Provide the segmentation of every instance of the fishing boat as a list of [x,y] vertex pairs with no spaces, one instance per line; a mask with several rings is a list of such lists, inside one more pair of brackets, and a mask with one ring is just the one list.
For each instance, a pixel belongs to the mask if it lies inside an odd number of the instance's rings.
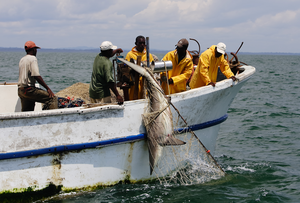
[[[156,178],[158,174],[149,174],[149,157],[147,143],[147,133],[141,117],[148,103],[148,99],[142,99],[131,101],[127,101],[122,105],[115,104],[100,106],[87,106],[43,111],[39,103],[33,112],[21,112],[20,100],[17,94],[17,84],[1,84],[0,89],[1,95],[5,95],[0,110],[0,193],[27,191],[29,187],[33,190],[40,190],[51,185],[59,186],[63,191],[101,186],[108,186],[123,182],[135,183]],[[185,121],[173,119],[177,127],[176,131],[181,133],[188,129],[192,130],[210,152],[213,155],[220,125],[228,118],[227,112],[234,98],[240,89],[255,72],[255,68],[244,64],[236,75],[237,80],[226,79],[219,82],[214,86],[206,86],[170,95],[173,104],[177,110],[172,107],[172,114],[176,115],[178,110]],[[167,175],[168,171],[164,171],[160,176]]]
[[[34,111],[21,112],[21,103],[17,93],[17,84],[0,84],[0,93],[5,96],[2,101],[0,108],[0,194],[2,194],[44,190],[48,188],[59,188],[59,191],[69,191],[115,185],[121,182],[134,183],[165,177],[174,177],[178,171],[186,168],[190,162],[191,157],[185,156],[189,150],[193,155],[199,152],[198,148],[204,149],[204,155],[213,160],[215,165],[224,172],[213,158],[218,133],[220,126],[228,117],[227,112],[234,98],[240,89],[251,77],[255,71],[254,67],[246,65],[239,66],[235,75],[237,80],[227,79],[222,79],[214,86],[208,86],[192,89],[179,93],[169,95],[167,99],[153,77],[152,72],[139,66],[119,58],[123,63],[128,65],[146,78],[147,86],[153,85],[152,90],[148,92],[148,99],[139,99],[131,101],[125,101],[122,106],[116,103],[102,105],[88,104],[78,107],[49,110],[42,110],[41,103],[36,103]],[[156,107],[150,109],[160,111],[159,106],[163,109],[160,113],[152,112],[144,114],[154,100]],[[156,132],[150,132],[149,123],[153,126],[153,120],[157,120]],[[165,143],[154,143],[152,137],[165,139]],[[201,145],[191,145],[192,138],[198,141]],[[193,59],[199,58],[200,47]],[[159,68],[164,67],[166,71],[166,61],[163,66],[156,64]],[[159,131],[164,136],[154,134]],[[149,59],[149,52],[147,44],[147,54]],[[149,118],[149,122],[145,120],[145,116]],[[162,129],[165,125],[168,130]],[[168,142],[172,147],[166,146]],[[172,154],[166,154],[169,150]]]

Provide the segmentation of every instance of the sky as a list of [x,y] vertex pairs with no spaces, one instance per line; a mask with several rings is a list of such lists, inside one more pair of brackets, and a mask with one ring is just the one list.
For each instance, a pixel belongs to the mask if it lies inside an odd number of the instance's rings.
[[[134,45],[135,39],[139,34],[149,38],[150,49],[161,50],[173,50],[177,42],[182,38],[192,38],[197,39],[201,46],[202,51],[219,42],[227,44],[227,51],[236,51],[242,42],[244,42],[241,52],[267,52],[300,53],[300,0],[253,0],[249,1],[241,0],[97,0],[17,0],[0,0],[0,47],[16,47],[23,48],[26,41],[31,40],[42,48],[76,48],[81,47],[98,48],[103,41],[110,41],[115,45],[125,50],[131,49]],[[199,50],[196,42],[190,40],[189,50]]]

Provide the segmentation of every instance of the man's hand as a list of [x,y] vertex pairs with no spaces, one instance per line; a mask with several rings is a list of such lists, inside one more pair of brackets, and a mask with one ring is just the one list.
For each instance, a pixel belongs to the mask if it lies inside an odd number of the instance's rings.
[[209,83],[208,84],[208,85],[212,85],[214,88],[216,83],[212,82],[211,82]]
[[116,96],[117,103],[120,105],[124,104],[123,103],[123,98],[120,96],[116,87],[116,84],[113,82],[109,82],[108,85],[109,87],[113,92]]
[[119,94],[116,98],[118,104],[121,105],[123,104],[123,99]]
[[44,81],[42,77],[40,76],[33,76],[38,82],[40,84],[46,89],[48,93],[50,98],[51,98],[55,96],[54,94]]
[[120,48],[119,48],[115,50],[115,53],[118,54],[122,53],[124,51]]
[[169,84],[174,84],[174,82],[172,78],[168,79],[167,78],[164,74],[162,77],[161,75],[161,81],[166,82],[168,81]]
[[161,76],[161,81],[166,82],[167,82],[167,77],[164,75]]
[[236,81],[236,77],[235,76],[231,76],[231,79],[234,81]]
[[49,89],[47,89],[48,94],[49,92],[49,96],[50,98],[55,97],[55,94],[51,91],[50,87]]

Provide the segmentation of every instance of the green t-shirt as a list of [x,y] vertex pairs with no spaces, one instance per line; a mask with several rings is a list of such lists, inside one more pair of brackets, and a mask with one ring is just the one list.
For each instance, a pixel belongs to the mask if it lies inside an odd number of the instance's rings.
[[114,79],[112,71],[113,71],[113,65],[111,61],[106,57],[101,55],[101,53],[95,57],[95,58],[93,66],[93,73],[92,71],[91,81],[89,89],[89,94],[90,98],[96,99],[100,99],[109,96],[111,96],[110,91],[108,85],[109,82],[114,82]]

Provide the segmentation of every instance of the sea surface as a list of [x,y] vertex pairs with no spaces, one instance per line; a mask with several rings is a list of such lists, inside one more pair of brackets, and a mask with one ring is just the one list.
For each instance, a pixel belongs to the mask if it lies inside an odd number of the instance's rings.
[[[300,93],[300,56],[296,55],[238,55],[240,60],[256,68],[256,72],[253,76],[241,89],[234,100],[228,112],[228,118],[221,126],[217,143],[215,157],[227,174],[224,178],[200,184],[188,185],[162,185],[155,181],[141,184],[120,184],[115,186],[88,192],[83,191],[67,195],[61,194],[56,197],[37,202],[58,203],[71,203],[118,202],[224,202],[268,202],[272,203],[281,202],[300,202]],[[54,53],[38,52],[37,56],[41,74],[48,85],[55,93],[77,82],[89,83],[92,70],[93,60],[97,53]],[[18,62],[25,53],[21,52],[0,52],[0,83],[7,82],[16,82],[18,78]],[[155,53],[161,59],[164,53]]]

